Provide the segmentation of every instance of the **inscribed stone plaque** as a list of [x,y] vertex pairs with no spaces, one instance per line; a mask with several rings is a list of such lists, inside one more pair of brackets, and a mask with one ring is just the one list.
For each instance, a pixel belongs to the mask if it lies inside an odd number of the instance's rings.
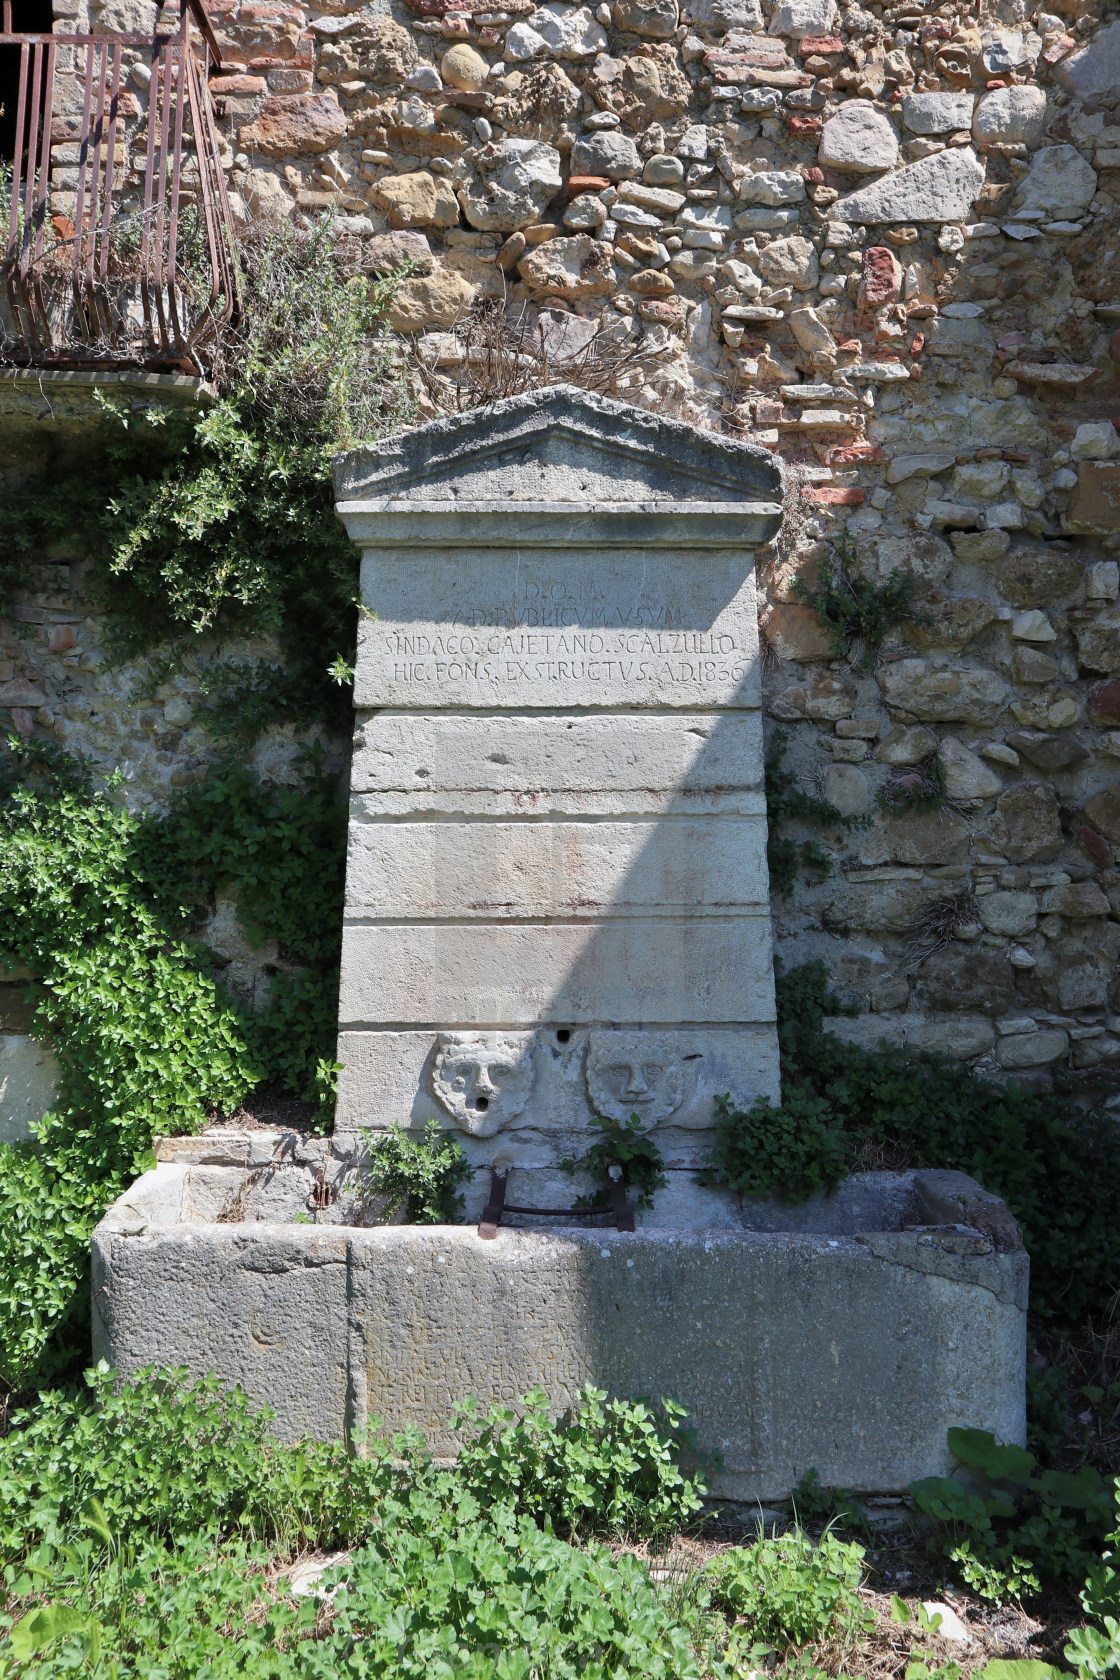
[[361,625],[355,706],[472,707],[759,706],[756,603],[753,572],[739,551],[574,553],[554,550],[497,549],[479,552],[431,551],[410,555],[390,551],[367,554],[362,564],[362,597],[378,616]]

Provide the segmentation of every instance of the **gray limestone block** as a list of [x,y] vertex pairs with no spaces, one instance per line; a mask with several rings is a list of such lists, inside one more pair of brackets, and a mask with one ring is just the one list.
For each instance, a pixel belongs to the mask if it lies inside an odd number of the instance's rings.
[[897,133],[889,118],[869,100],[855,99],[845,101],[823,127],[817,161],[824,167],[847,173],[871,174],[892,168],[897,163],[899,150]]
[[[338,1042],[338,1060],[343,1063],[336,1116],[337,1134],[351,1136],[364,1129],[400,1124],[418,1129],[435,1119],[455,1134],[473,1160],[469,1139],[436,1096],[432,1074],[440,1035],[431,1030],[341,1031]],[[670,1145],[663,1140],[666,1126],[691,1136],[712,1126],[714,1098],[725,1093],[745,1109],[761,1096],[779,1099],[779,1074],[776,1038],[770,1025],[746,1025],[660,1030],[658,1047],[678,1058],[683,1075],[679,1103],[656,1130],[658,1146],[667,1157]],[[522,1035],[518,1049],[532,1064],[531,1091],[522,1110],[502,1125],[499,1138],[477,1158],[490,1159],[496,1148],[527,1165],[557,1160],[568,1151],[568,1144],[551,1140],[587,1129],[593,1117],[584,1071],[589,1029],[557,1017]]]
[[1017,85],[994,90],[980,97],[971,123],[974,136],[979,144],[998,142],[1038,146],[1043,138],[1046,108],[1046,95],[1044,89],[1031,85]]
[[522,821],[351,821],[346,882],[347,909],[363,916],[484,919],[605,914],[617,917],[675,914],[707,915],[769,904],[764,817],[678,817],[661,813],[645,820],[566,821],[527,815]]
[[185,1225],[130,1234],[114,1228],[111,1218],[98,1227],[93,1239],[93,1356],[107,1359],[123,1377],[149,1365],[186,1365],[195,1377],[213,1371],[228,1383],[239,1383],[255,1402],[270,1407],[276,1434],[289,1442],[304,1434],[320,1439],[341,1439],[348,1426],[347,1234],[338,1231],[292,1225]]
[[959,1221],[990,1236],[998,1252],[1019,1252],[1024,1248],[1018,1225],[1003,1201],[981,1187],[979,1183],[964,1173],[942,1169],[926,1169],[914,1175],[913,1187],[920,1217],[932,1223]]
[[348,924],[344,931],[339,1012],[342,1027],[371,1024],[469,1028],[486,1024],[530,1027],[540,1020],[642,1024],[685,1024],[757,1022],[773,1020],[773,988],[768,913],[743,914],[723,920],[692,918],[623,919],[583,923]]
[[1091,99],[1097,95],[1114,92],[1120,78],[1120,22],[1113,22],[1107,27],[1100,29],[1086,46],[1062,60],[1056,71],[1057,78],[1064,89],[1081,99]]
[[971,1060],[990,1051],[995,1046],[996,1034],[992,1023],[982,1016],[967,1014],[936,1017],[904,1013],[868,1013],[855,1017],[829,1017],[824,1022],[825,1030],[847,1043],[873,1051],[884,1045],[917,1053],[932,1052],[959,1060]]
[[565,794],[669,793],[675,802],[692,793],[728,795],[739,790],[761,789],[763,752],[760,714],[740,708],[726,712],[678,714],[617,712],[563,716],[359,711],[351,772],[351,795],[416,794],[436,789],[453,794],[501,794],[505,802],[498,809],[513,812],[540,807],[570,811],[575,807]]
[[1097,190],[1097,173],[1076,147],[1069,145],[1057,145],[1039,149],[1032,157],[1030,170],[1015,194],[1015,203],[1020,213],[1040,212],[1054,218],[1076,218],[1086,211]]

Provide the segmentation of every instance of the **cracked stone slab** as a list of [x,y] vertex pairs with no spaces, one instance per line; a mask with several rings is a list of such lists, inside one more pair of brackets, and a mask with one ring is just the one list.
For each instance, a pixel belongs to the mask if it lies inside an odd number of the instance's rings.
[[984,180],[984,166],[970,147],[954,147],[917,161],[839,200],[829,211],[831,220],[862,224],[906,222],[928,223],[961,222],[969,216]]

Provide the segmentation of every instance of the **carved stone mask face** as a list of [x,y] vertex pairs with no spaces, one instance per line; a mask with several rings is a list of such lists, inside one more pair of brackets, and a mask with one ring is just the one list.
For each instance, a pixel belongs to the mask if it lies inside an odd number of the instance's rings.
[[491,1137],[523,1111],[532,1089],[534,1071],[530,1057],[531,1037],[492,1033],[440,1033],[433,1073],[433,1092],[441,1105],[467,1133],[479,1137]]
[[684,1094],[684,1068],[678,1051],[665,1034],[594,1032],[589,1035],[586,1069],[587,1086],[592,1106],[600,1116],[623,1123],[636,1113],[648,1129],[668,1117],[682,1102]]

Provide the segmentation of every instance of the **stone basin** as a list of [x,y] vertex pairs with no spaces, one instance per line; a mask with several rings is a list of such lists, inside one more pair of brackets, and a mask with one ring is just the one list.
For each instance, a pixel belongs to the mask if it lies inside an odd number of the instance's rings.
[[[280,1438],[344,1439],[379,1418],[388,1433],[417,1424],[438,1458],[452,1458],[457,1444],[445,1421],[452,1402],[474,1393],[483,1403],[510,1402],[539,1382],[559,1412],[588,1381],[616,1395],[677,1398],[686,1406],[717,1497],[741,1500],[781,1499],[810,1468],[827,1484],[877,1494],[897,1492],[917,1477],[951,1471],[945,1431],[953,1425],[989,1429],[1002,1441],[1023,1443],[1028,1258],[1005,1204],[960,1173],[860,1173],[799,1208],[707,1191],[710,1224],[697,1227],[695,1193],[687,1195],[687,1223],[672,1224],[673,1186],[629,1234],[608,1223],[509,1220],[489,1242],[473,1226],[377,1225],[378,1205],[363,1194],[356,1160],[332,1140],[258,1131],[162,1141],[159,1161],[108,1210],[93,1238],[94,1351],[126,1375],[152,1363],[215,1372],[271,1407]],[[468,1212],[476,1218],[482,1189],[468,1190]]]

